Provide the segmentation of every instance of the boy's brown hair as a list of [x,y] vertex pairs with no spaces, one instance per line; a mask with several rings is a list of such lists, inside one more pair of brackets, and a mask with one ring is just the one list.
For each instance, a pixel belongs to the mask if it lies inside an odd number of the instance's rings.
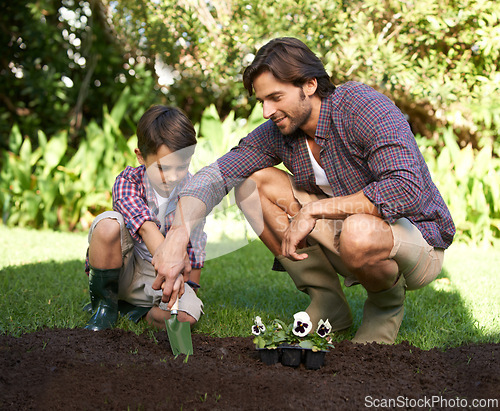
[[178,108],[160,105],[155,105],[148,109],[139,120],[137,128],[138,148],[144,158],[151,154],[156,154],[162,145],[167,146],[170,151],[175,152],[182,149],[185,154],[189,156],[193,154],[196,143],[196,132],[191,122],[183,111]]

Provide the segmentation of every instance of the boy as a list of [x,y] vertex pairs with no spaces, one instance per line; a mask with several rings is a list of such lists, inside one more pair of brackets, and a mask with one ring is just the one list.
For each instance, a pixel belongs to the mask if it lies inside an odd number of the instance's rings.
[[[135,168],[128,166],[116,179],[113,189],[113,211],[105,212],[96,217],[90,229],[88,255],[85,268],[89,276],[89,290],[93,315],[84,328],[96,331],[113,327],[117,320],[119,311],[137,323],[145,315],[146,322],[158,328],[165,328],[165,320],[171,317],[167,305],[161,302],[162,290],[153,290],[152,285],[156,276],[154,267],[151,263],[152,257],[172,224],[179,192],[192,177],[188,170],[196,143],[196,133],[190,121],[182,111],[176,108],[163,106],[152,106],[141,118],[137,126],[138,147],[134,150],[140,166]],[[189,284],[196,286],[199,281],[205,255],[206,236],[200,227],[192,235],[187,250],[192,269],[190,277],[192,281],[185,285],[185,292],[179,300],[178,320],[196,324],[202,313],[203,304]]]

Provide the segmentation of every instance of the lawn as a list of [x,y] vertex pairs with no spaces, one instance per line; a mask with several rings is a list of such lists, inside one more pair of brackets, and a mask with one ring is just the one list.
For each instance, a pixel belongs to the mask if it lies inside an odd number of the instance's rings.
[[[17,228],[10,229],[0,225],[0,332],[16,335],[46,327],[69,328],[82,327],[89,316],[81,310],[88,300],[87,279],[83,271],[87,240],[85,233],[65,233]],[[405,340],[423,349],[454,346],[475,342],[500,342],[500,250],[471,248],[461,244],[455,244],[446,252],[444,269],[439,278],[428,287],[407,293],[405,317],[397,342]],[[205,314],[193,332],[210,334],[217,337],[250,335],[250,328],[256,315],[260,315],[266,323],[275,318],[290,322],[293,314],[307,307],[308,297],[297,291],[288,275],[271,271],[272,257],[263,245],[257,240],[235,251],[208,261],[202,273],[202,287],[199,294],[205,305]],[[361,286],[344,290],[353,311],[355,326],[350,330],[337,336],[338,340],[352,337],[360,323],[365,293]],[[145,324],[136,325],[122,319],[117,326],[139,333],[150,331]]]

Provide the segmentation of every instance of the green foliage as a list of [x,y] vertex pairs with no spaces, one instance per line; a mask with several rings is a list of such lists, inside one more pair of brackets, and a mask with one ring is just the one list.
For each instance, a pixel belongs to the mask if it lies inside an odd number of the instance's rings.
[[[403,2],[395,0],[370,0],[361,2],[353,2],[348,13],[355,19],[339,16],[340,21],[344,20],[345,29],[343,33],[339,30],[333,37],[327,37],[332,47],[324,56],[328,68],[335,72],[337,77],[344,80],[353,77],[387,92],[413,119],[418,115],[424,123],[428,120],[473,134],[477,133],[477,138],[497,135],[500,127],[499,94],[500,88],[498,62],[500,47],[499,35],[500,7],[496,2],[477,0],[446,1],[428,0],[416,2]],[[419,133],[429,136],[433,130],[427,131],[420,126]]]
[[480,149],[475,149],[469,144],[463,148],[458,145],[452,129],[448,128],[441,131],[445,144],[438,152],[435,147],[429,145],[425,146],[425,140],[421,140],[423,154],[435,182],[449,208],[457,228],[456,240],[470,244],[499,246],[500,242],[500,159],[493,154],[492,144],[488,143]]
[[[257,348],[270,348],[277,348],[278,346],[287,342],[297,342],[298,338],[293,335],[292,332],[293,323],[287,327],[281,320],[275,319],[271,325],[266,326],[265,331],[262,332],[254,337],[253,342]],[[293,341],[290,341],[290,337],[292,337]]]
[[[294,36],[304,40],[322,59],[336,84],[351,80],[363,81],[390,96],[408,116],[415,132],[435,140],[441,138],[436,131],[441,125],[454,127],[462,148],[469,142],[479,148],[487,141],[498,140],[500,125],[500,73],[498,66],[500,51],[500,3],[489,0],[422,0],[418,1],[380,0],[351,1],[337,0],[283,0],[277,4],[274,0],[212,1],[208,2],[160,0],[153,3],[148,0],[104,1],[43,0],[35,2],[9,2],[0,18],[0,38],[5,46],[0,85],[0,132],[5,137],[13,125],[17,123],[22,135],[32,139],[32,146],[36,149],[38,129],[51,136],[68,129],[70,147],[77,147],[83,129],[93,120],[102,128],[103,106],[112,106],[126,85],[133,90],[129,111],[135,112],[159,101],[182,107],[195,122],[199,122],[205,108],[214,105],[221,118],[234,111],[239,118],[247,118],[255,102],[248,99],[241,80],[242,71],[252,60],[256,50],[273,37]],[[497,141],[494,150],[498,156],[500,148]],[[0,143],[5,148],[5,138]]]
[[3,165],[0,176],[0,203],[4,223],[10,225],[29,226],[39,228],[55,228],[64,229],[87,228],[96,214],[110,208],[111,204],[110,190],[118,173],[128,165],[134,163],[135,156],[133,152],[135,140],[127,140],[120,130],[119,124],[124,120],[130,98],[130,91],[127,87],[111,112],[104,109],[102,128],[93,120],[86,129],[86,138],[82,140],[76,152],[71,155],[67,154],[69,140],[67,132],[61,132],[48,139],[42,131],[38,132],[38,147],[33,150],[30,139],[23,139],[17,126],[13,127],[9,141],[9,151],[3,153]]

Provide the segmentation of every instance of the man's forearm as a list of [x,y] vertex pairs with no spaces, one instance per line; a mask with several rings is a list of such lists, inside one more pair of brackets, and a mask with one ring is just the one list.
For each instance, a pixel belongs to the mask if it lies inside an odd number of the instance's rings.
[[162,300],[169,303],[170,308],[178,296],[182,295],[184,285],[179,279],[179,275],[184,275],[184,281],[187,281],[191,268],[190,262],[187,253],[187,248],[191,231],[205,217],[206,207],[202,201],[194,197],[182,197],[179,201],[177,205],[174,221],[166,236],[164,241],[159,245],[153,256],[152,264],[153,264],[157,273],[157,277],[152,286],[155,290],[163,289],[163,296]]
[[312,202],[306,205],[301,211],[316,219],[344,219],[353,214],[369,214],[380,217],[380,214],[374,204],[361,191],[352,195],[340,197],[329,198]]
[[180,197],[182,198],[178,202],[172,227],[176,229],[181,227],[186,229],[188,236],[194,228],[201,222],[206,215],[206,206],[203,201],[195,197],[190,196]]

